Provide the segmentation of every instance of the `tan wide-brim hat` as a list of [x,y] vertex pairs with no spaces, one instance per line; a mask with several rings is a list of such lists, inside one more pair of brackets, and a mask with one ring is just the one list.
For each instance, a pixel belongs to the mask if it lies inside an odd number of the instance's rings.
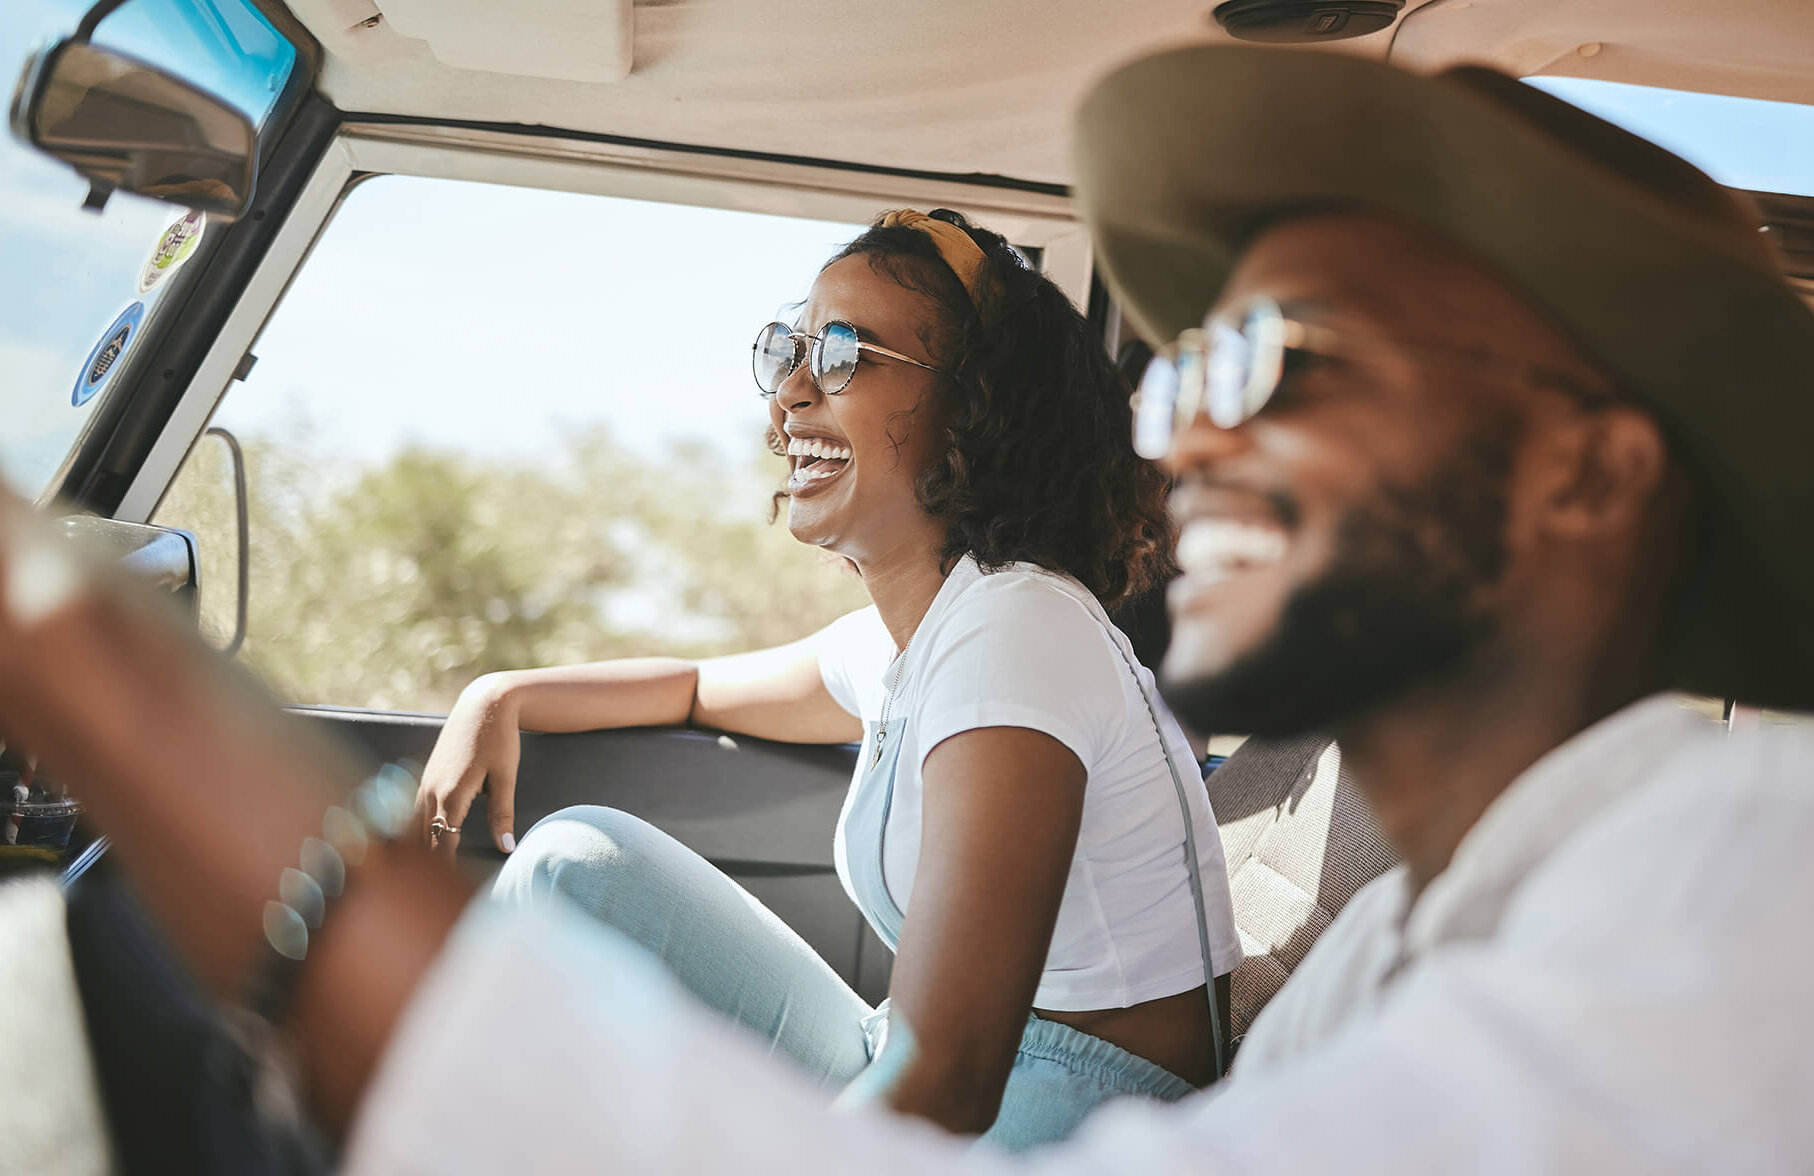
[[1682,602],[1670,659],[1676,688],[1773,707],[1814,710],[1814,314],[1787,286],[1748,206],[1702,173],[1654,145],[1503,74],[1472,66],[1423,77],[1353,56],[1201,45],[1165,52],[1123,66],[1094,87],[1077,116],[1076,189],[1107,283],[1140,334],[1158,346],[1201,322],[1254,228],[1293,209],[1366,208],[1425,227],[1467,250],[1548,313],[1635,399],[1653,411],[1700,486],[1705,542]]

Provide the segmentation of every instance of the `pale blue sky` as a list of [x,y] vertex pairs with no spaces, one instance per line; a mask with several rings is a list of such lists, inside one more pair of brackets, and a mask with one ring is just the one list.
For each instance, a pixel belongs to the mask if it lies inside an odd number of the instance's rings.
[[623,443],[656,453],[678,440],[704,441],[741,460],[757,452],[768,414],[749,373],[749,347],[759,328],[805,296],[819,267],[859,226],[456,181],[388,176],[371,179],[351,192],[254,349],[259,361],[248,382],[229,391],[216,420],[250,434],[281,432],[305,416],[316,441],[339,456],[371,461],[410,443],[493,455],[531,456],[558,451],[563,436],[602,423]]
[[1814,107],[1618,84],[1575,78],[1532,78],[1529,82],[1681,155],[1724,184],[1753,190],[1814,196]]

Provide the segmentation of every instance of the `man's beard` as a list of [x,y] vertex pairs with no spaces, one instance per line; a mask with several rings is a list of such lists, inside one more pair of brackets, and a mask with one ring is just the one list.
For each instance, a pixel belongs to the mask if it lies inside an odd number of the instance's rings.
[[1196,730],[1280,737],[1333,729],[1350,718],[1393,701],[1412,688],[1440,683],[1466,668],[1495,625],[1477,597],[1500,578],[1505,564],[1505,489],[1515,440],[1510,432],[1483,435],[1417,487],[1384,489],[1370,501],[1352,509],[1338,523],[1333,555],[1324,573],[1292,593],[1266,641],[1216,675],[1186,681],[1164,678],[1161,692],[1181,720]]

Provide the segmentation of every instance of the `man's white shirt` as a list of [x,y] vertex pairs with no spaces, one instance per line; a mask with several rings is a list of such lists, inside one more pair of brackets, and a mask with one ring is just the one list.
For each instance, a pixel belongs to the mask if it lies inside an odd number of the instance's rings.
[[1251,1030],[1229,1081],[1169,1108],[1130,1101],[1100,1111],[1070,1143],[1018,1159],[971,1147],[926,1125],[872,1111],[841,1113],[761,1043],[700,1008],[635,948],[580,916],[559,910],[510,918],[481,904],[466,916],[405,1014],[350,1139],[346,1168],[354,1173],[784,1172],[804,1174],[1048,1171],[1053,1173],[1792,1172],[1814,1171],[1814,851],[1814,731],[1782,728],[1736,736],[1663,695],[1614,715],[1539,760],[1498,797],[1408,911],[1404,871],[1386,873],[1354,896]]

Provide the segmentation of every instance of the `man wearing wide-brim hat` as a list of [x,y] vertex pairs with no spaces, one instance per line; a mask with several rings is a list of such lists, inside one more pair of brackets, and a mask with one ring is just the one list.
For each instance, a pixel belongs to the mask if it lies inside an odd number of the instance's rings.
[[1174,636],[1162,676],[1167,697],[1187,724],[1273,736],[1330,730],[1403,865],[1358,893],[1254,1025],[1228,1090],[1200,1121],[1206,1161],[1223,1145],[1259,1171],[1804,1171],[1813,1162],[1814,1018],[1803,990],[1814,966],[1814,732],[1733,734],[1689,708],[1687,694],[1786,708],[1814,708],[1814,316],[1783,280],[1753,218],[1721,187],[1668,153],[1506,76],[1474,68],[1423,79],[1359,59],[1193,48],[1129,64],[1096,89],[1080,115],[1078,191],[1108,280],[1137,329],[1163,350],[1140,390],[1136,442],[1173,471],[1183,573],[1168,595]]
[[1253,1026],[1228,1084],[1173,1106],[1112,1106],[1063,1147],[1012,1159],[880,1113],[826,1114],[824,1097],[673,992],[658,969],[587,921],[512,921],[475,911],[420,974],[428,953],[332,955],[336,988],[409,1003],[374,1075],[386,1014],[332,1020],[351,1049],[302,1051],[314,1077],[364,1095],[345,1159],[348,1172],[857,1172],[1279,1173],[1805,1171],[1814,1160],[1814,851],[1814,730],[1785,728],[1729,737],[1674,690],[1790,708],[1814,704],[1814,561],[1802,534],[1814,503],[1807,382],[1814,369],[1814,318],[1783,285],[1743,209],[1682,161],[1510,79],[1466,70],[1427,80],[1345,57],[1202,48],[1163,54],[1118,70],[1083,107],[1078,190],[1111,286],[1160,355],[1140,390],[1135,442],[1176,474],[1183,574],[1170,596],[1175,636],[1163,670],[1168,697],[1199,728],[1273,735],[1332,730],[1403,865],[1359,892]]

